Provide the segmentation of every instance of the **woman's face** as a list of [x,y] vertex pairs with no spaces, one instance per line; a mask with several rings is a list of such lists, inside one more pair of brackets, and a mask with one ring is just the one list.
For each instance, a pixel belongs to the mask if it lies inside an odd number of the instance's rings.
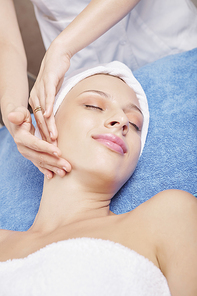
[[56,118],[56,122],[59,134],[58,139],[58,145],[62,152],[62,156],[66,158],[71,163],[73,172],[75,170],[83,173],[82,176],[89,175],[93,179],[95,175],[97,179],[102,180],[107,184],[111,183],[113,190],[118,190],[132,174],[136,166],[139,157],[141,145],[141,130],[143,122],[143,117],[140,109],[138,100],[133,90],[119,78],[108,75],[99,74],[87,78],[78,83],[67,95],[57,113]]

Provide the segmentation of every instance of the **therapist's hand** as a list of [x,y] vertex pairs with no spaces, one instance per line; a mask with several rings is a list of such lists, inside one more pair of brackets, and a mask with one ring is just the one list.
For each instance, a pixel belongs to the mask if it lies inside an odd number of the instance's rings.
[[42,61],[39,73],[33,88],[32,89],[30,95],[29,102],[33,110],[40,106],[42,108],[42,112],[33,112],[39,129],[43,139],[46,139],[49,143],[50,140],[55,141],[58,135],[54,117],[53,112],[53,107],[55,96],[60,88],[64,78],[65,73],[66,73],[70,66],[70,56],[65,51],[65,47],[62,46],[61,42],[56,39],[52,43],[46,53]]
[[[42,62],[39,74],[35,84],[30,95],[30,104],[33,110],[38,107],[41,106],[43,110],[43,116],[41,112],[37,112],[35,116],[37,122],[40,129],[47,139],[49,137],[53,140],[57,139],[57,131],[52,111],[55,96],[61,85],[65,74],[70,66],[70,59],[78,52],[96,40],[123,18],[132,10],[139,1],[140,0],[123,0],[119,1],[115,0],[90,0],[89,3],[59,35],[54,39],[46,53]],[[84,57],[85,60],[88,57]]]
[[32,121],[30,113],[27,108],[23,107],[17,107],[13,112],[9,113],[8,118],[11,123],[10,126],[10,131],[13,137],[19,151],[22,155],[33,162],[35,166],[37,166],[40,171],[50,179],[53,177],[54,173],[62,177],[65,176],[66,172],[71,172],[71,166],[65,159],[61,158],[61,152],[59,148],[51,143],[41,140],[34,136],[34,132],[35,130]]

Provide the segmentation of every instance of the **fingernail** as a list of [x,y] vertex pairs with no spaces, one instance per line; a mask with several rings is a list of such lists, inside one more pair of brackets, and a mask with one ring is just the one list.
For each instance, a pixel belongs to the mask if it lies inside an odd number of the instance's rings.
[[57,152],[53,152],[53,153],[57,158],[58,156]]
[[60,176],[62,176],[62,172],[59,168],[57,171],[57,174]]
[[50,176],[48,175],[46,175],[47,179],[50,180]]
[[62,168],[67,172],[69,170],[65,167]]
[[68,165],[67,168],[65,165],[63,168],[66,172],[70,172],[71,170],[71,166]]
[[53,133],[51,131],[50,133],[50,137],[52,140],[53,136]]

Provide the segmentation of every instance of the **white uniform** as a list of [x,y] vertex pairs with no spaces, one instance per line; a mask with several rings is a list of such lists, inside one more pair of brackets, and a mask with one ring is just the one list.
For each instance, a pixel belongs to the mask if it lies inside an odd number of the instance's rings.
[[[189,50],[197,47],[197,9],[190,0],[141,0],[128,15],[97,40],[76,54],[71,60],[71,70],[82,67],[89,67],[102,63],[110,62],[114,60],[118,60],[126,64],[132,71],[144,65],[165,56]],[[51,43],[58,35],[88,4],[91,0],[32,0],[35,8],[36,15],[46,49],[48,48]]]

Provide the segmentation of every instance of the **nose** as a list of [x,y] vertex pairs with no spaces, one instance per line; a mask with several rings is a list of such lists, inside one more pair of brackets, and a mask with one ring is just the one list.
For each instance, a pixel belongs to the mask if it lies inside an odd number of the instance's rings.
[[115,128],[121,130],[122,130],[122,135],[126,135],[129,129],[129,121],[125,113],[121,110],[121,111],[116,113],[111,116],[106,120],[105,125],[108,128]]

